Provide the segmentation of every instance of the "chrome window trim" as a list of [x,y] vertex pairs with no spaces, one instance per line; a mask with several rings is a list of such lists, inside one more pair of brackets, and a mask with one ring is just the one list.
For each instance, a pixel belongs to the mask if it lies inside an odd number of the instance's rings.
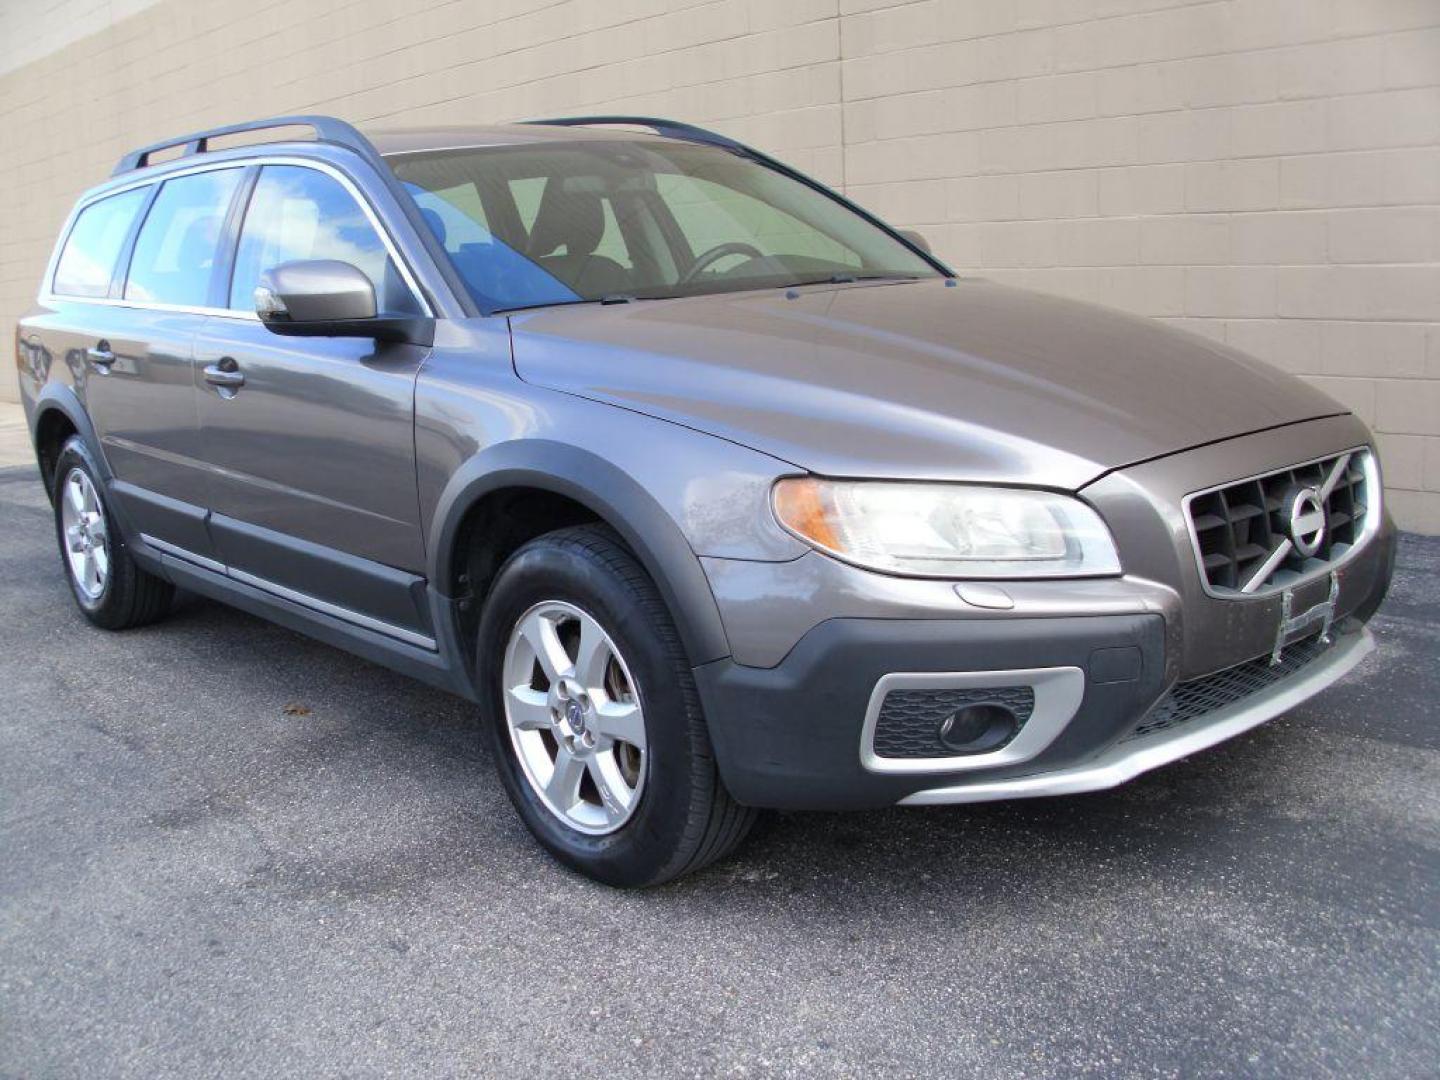
[[39,302],[49,304],[68,303],[82,303],[98,306],[126,308],[164,313],[185,314],[242,320],[259,321],[258,314],[233,309],[167,304],[163,303],[112,298],[88,298],[63,295],[43,295]]
[[[1378,532],[1383,515],[1383,490],[1378,463],[1378,455],[1372,445],[1361,444],[1312,458],[1227,481],[1187,494],[1182,501],[1182,511],[1200,585],[1206,595],[1219,600],[1249,600],[1270,598],[1287,589],[1294,589],[1340,569],[1359,555]],[[1194,500],[1235,485],[1261,480],[1278,472],[1315,465],[1345,456],[1362,455],[1362,466],[1365,471],[1366,499],[1365,523],[1359,536],[1341,556],[1288,582],[1245,592],[1238,588],[1231,590],[1215,590],[1210,584],[1204,569],[1204,561],[1195,527],[1192,506]]]
[[354,198],[379,237],[426,318],[435,318],[434,311],[428,302],[409,263],[402,254],[368,198],[354,181],[341,170],[327,162],[290,155],[269,155],[265,156],[201,163],[165,172],[106,189],[76,203],[52,252],[37,302],[42,304],[79,303],[218,317],[259,319],[255,312],[224,308],[177,305],[118,298],[86,298],[54,293],[53,285],[59,257],[80,213],[94,203],[136,188],[162,184],[169,180],[202,172],[270,165],[289,165],[312,169],[332,177]]
[[433,652],[438,650],[435,639],[280,584],[268,579],[236,569],[168,542],[141,533],[140,538],[147,545],[163,553],[182,560],[192,565],[250,586],[276,597],[345,622]]
[[[1077,667],[1044,668],[958,672],[918,672],[892,673],[882,676],[872,689],[861,734],[860,761],[866,770],[879,773],[904,774],[965,771],[1017,764],[1032,759],[1049,746],[1072,719],[1084,698],[1085,674]],[[875,729],[885,696],[895,689],[968,689],[1029,686],[1035,697],[1033,710],[1016,735],[1001,748],[985,753],[933,758],[897,758],[881,756],[874,749]]]

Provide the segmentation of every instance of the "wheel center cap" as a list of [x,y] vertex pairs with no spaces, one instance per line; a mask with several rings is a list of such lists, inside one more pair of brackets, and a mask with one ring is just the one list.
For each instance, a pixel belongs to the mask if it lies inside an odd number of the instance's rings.
[[583,735],[586,730],[586,723],[584,711],[578,702],[571,700],[565,705],[565,714],[567,723],[575,735]]

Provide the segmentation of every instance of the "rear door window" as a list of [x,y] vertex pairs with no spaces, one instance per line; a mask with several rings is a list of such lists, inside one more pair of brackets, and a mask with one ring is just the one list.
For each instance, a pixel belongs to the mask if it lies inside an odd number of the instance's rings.
[[241,174],[239,169],[224,169],[185,175],[165,182],[142,226],[132,255],[124,295],[126,299],[191,307],[207,307],[211,277],[218,254],[223,223]]
[[58,260],[51,291],[56,295],[103,298],[108,295],[118,257],[149,188],[141,187],[102,199],[84,208],[77,217]]

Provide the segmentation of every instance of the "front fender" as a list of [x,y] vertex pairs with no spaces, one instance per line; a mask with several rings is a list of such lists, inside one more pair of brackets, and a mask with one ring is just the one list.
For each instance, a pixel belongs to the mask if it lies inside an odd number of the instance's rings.
[[511,487],[527,487],[550,491],[583,505],[618,532],[654,580],[674,618],[692,664],[700,665],[729,655],[730,651],[716,603],[699,560],[675,521],[635,479],[610,462],[586,450],[552,440],[532,439],[498,443],[481,449],[454,472],[442,491],[429,530],[428,579],[445,596],[456,576],[456,538],[467,511],[489,492]]

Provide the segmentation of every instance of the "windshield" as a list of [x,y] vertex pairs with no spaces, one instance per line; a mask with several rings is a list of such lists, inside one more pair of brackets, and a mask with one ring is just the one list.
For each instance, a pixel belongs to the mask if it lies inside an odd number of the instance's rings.
[[938,277],[938,270],[904,244],[826,195],[757,162],[719,148],[684,143],[588,140],[538,145],[459,149],[393,156],[387,160],[416,202],[479,306],[488,311],[625,297],[660,298],[855,279]]

